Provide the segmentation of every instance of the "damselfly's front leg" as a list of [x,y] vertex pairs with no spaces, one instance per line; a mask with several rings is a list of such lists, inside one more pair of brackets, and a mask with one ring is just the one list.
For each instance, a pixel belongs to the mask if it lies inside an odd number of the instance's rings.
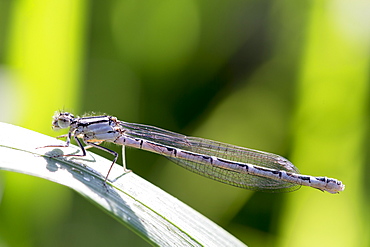
[[[58,136],[55,138],[59,139],[64,138],[68,138],[68,134],[65,134],[63,135]],[[87,145],[83,147],[85,148],[84,149],[86,150],[91,148],[94,147],[85,143]],[[63,145],[56,145],[54,146],[44,146],[47,147],[66,147]],[[95,143],[99,145],[103,142],[103,141],[99,142]],[[83,137],[81,134],[80,136],[76,136],[79,138],[83,138]],[[74,137],[73,133],[72,136]]]
[[[91,145],[84,147],[78,137],[74,134],[75,132],[76,131],[72,131],[65,135],[59,136],[56,138],[61,138],[66,137],[67,139],[64,145],[49,145],[41,147],[37,147],[39,148],[52,147],[69,147],[71,138],[72,137],[75,139],[82,152],[82,154],[68,154],[58,155],[57,157],[67,156],[71,156],[82,157],[86,156],[86,149],[91,148]],[[101,143],[100,141],[99,145]]]
[[67,139],[64,145],[49,145],[41,147],[37,147],[36,149],[49,147],[69,147],[70,143],[70,140],[72,136],[76,139],[74,135],[74,133],[75,131],[71,132],[69,132],[69,133],[65,135],[59,136],[56,138],[61,138],[66,137]]
[[82,154],[68,154],[58,155],[57,157],[69,156],[78,157],[82,157],[86,156],[86,149],[88,149],[94,147],[102,150],[114,155],[114,159],[111,166],[110,167],[108,173],[105,178],[105,182],[106,182],[113,166],[116,162],[119,156],[117,152],[101,146],[99,145],[104,141],[94,142],[95,143],[85,140],[82,141],[87,145],[83,146],[80,139],[79,139],[77,135],[74,134],[75,130],[65,135],[58,136],[57,138],[61,138],[66,137],[67,139],[64,145],[49,145],[41,147],[37,147],[39,148],[52,147],[69,147],[71,138],[72,137],[75,139],[82,152]]

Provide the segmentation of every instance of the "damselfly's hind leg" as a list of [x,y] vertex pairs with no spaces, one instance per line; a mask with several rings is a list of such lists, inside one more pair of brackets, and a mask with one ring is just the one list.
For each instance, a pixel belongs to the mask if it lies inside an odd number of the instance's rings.
[[99,145],[101,142],[98,144],[86,141],[85,142],[87,146],[88,144],[88,148],[94,147],[100,149],[109,153],[113,155],[114,155],[114,159],[105,178],[104,182],[106,182],[113,166],[116,162],[118,158],[119,154],[116,152],[105,147]]

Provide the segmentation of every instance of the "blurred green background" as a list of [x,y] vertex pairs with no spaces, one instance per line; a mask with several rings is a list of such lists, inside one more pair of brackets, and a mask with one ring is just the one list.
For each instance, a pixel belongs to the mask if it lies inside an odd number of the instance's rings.
[[[126,152],[128,168],[202,213],[250,246],[369,246],[368,149],[370,6],[367,0],[343,1],[285,1],[153,0],[144,1],[122,0],[95,1],[71,0],[0,0],[0,120],[53,136],[64,134],[51,131],[51,118],[55,110],[67,110],[79,115],[89,112],[106,113],[125,121],[143,123],[182,133],[280,154],[290,159],[304,174],[333,177],[342,180],[347,189],[339,195],[333,195],[309,188],[286,194],[257,193],[222,184],[189,172],[157,155],[131,149]],[[148,246],[146,242],[70,189],[38,178],[7,172],[0,172],[0,246]],[[108,153],[95,151],[111,159]]]

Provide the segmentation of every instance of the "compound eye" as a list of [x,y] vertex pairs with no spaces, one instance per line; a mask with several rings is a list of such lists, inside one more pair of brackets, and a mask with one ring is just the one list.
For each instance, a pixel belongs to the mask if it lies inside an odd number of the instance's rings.
[[68,128],[70,125],[70,119],[63,118],[59,118],[57,124],[58,122],[58,127],[62,129],[64,128]]

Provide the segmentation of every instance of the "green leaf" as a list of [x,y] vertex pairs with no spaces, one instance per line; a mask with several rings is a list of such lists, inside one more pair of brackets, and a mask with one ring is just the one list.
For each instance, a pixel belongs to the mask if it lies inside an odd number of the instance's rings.
[[86,157],[59,156],[65,154],[80,153],[79,147],[71,145],[65,148],[54,147],[40,148],[49,145],[62,145],[64,142],[48,136],[9,124],[0,123],[0,169],[22,173],[39,177],[70,187],[103,209],[110,215],[129,228],[153,245],[166,246],[245,246],[244,244],[214,223],[175,198],[131,172],[125,172],[121,166],[115,164],[110,174],[108,183],[104,185],[104,179],[112,162],[88,151]]

